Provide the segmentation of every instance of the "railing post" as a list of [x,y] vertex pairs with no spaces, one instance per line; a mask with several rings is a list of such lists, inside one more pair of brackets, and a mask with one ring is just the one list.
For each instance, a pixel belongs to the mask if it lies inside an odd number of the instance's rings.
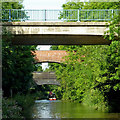
[[114,12],[112,8],[112,10],[112,20],[113,18],[113,14]]
[[9,9],[9,22],[11,22],[11,9]]
[[46,21],[46,10],[45,8],[45,12],[44,15],[45,13],[44,18],[45,16],[44,20]]
[[77,18],[78,16],[78,21],[76,22],[80,22],[79,16],[80,12],[80,9],[78,9],[78,14]]

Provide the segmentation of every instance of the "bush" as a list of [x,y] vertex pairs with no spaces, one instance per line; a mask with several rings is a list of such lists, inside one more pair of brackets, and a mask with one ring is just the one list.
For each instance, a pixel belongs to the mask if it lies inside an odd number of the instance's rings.
[[14,98],[15,101],[17,101],[18,105],[22,108],[23,112],[22,110],[22,115],[26,118],[31,118],[32,117],[31,114],[32,116],[31,111],[32,113],[31,109],[34,104],[34,99],[35,99],[33,95],[30,94],[24,95],[17,94]]
[[34,96],[29,94],[25,95],[23,95],[17,94],[14,98],[10,98],[6,99],[8,98],[3,98],[2,102],[3,100],[2,106],[3,112],[2,114],[3,118],[30,118],[32,117],[31,114],[32,116],[31,112],[32,112],[31,108],[34,103]]
[[22,107],[18,106],[17,102],[15,100],[3,98],[2,103],[2,117],[5,118],[24,118],[22,115],[21,110],[22,112]]
[[104,112],[108,112],[109,108],[108,107],[108,102],[106,101],[104,95],[101,93],[102,92],[97,89],[92,89],[86,92],[85,93],[83,99],[83,104],[88,105],[86,106],[92,107],[92,108],[97,110],[100,111]]

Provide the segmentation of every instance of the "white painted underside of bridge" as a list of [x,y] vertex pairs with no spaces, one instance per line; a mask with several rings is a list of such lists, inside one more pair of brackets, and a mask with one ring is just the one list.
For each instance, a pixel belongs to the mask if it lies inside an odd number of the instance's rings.
[[104,44],[110,44],[110,41],[105,40],[103,36],[105,31],[109,29],[107,28],[106,27],[106,22],[13,22],[9,23],[7,22],[8,23],[3,23],[3,27],[4,25],[7,29],[7,30],[11,31],[14,36],[13,40],[13,44],[17,44],[39,45],[75,45],[79,45]]

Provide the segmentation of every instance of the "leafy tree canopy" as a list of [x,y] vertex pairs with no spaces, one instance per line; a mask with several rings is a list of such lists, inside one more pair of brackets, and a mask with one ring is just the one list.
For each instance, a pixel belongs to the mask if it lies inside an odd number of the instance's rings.
[[22,5],[23,0],[19,1],[21,2],[3,2],[2,5],[2,9],[20,9],[24,8],[23,3]]
[[[119,31],[120,29],[118,25],[120,21],[119,16],[116,15],[110,22],[109,29],[105,35],[105,39],[111,40],[111,44],[109,45],[92,45],[84,46],[86,45],[80,46],[52,46],[51,49],[66,50],[68,51],[69,55],[65,57],[66,59],[65,64],[50,64],[50,69],[55,70],[57,75],[57,79],[61,81],[61,85],[60,87],[56,89],[56,93],[61,95],[62,99],[75,101],[76,100],[80,101],[78,102],[83,102],[83,104],[87,104],[88,106],[92,106],[96,109],[104,111],[109,110],[113,111],[111,112],[116,112],[120,111],[120,108],[118,107],[120,95],[120,42]],[[76,2],[69,2],[63,5],[63,9],[79,9],[80,6],[83,9],[117,9],[119,8],[119,4],[118,2],[104,3],[103,2],[97,3],[98,2],[92,3],[87,3],[83,5],[75,3]],[[118,35],[117,37],[115,36]]]
[[[29,89],[31,86],[33,82],[32,81],[32,72],[35,70],[33,54],[32,56],[31,51],[34,51],[36,47],[37,46],[29,46],[13,45],[12,42],[12,38],[14,37],[10,32],[6,32],[5,28],[3,26],[3,33],[2,31],[3,36],[2,41],[2,62],[3,64],[2,69],[3,73],[2,77],[3,81],[2,80],[3,84],[2,84],[3,86],[4,96],[10,96],[11,90],[13,95],[19,92],[22,93],[26,93]],[[18,2],[4,2],[2,5],[2,9],[21,9],[23,8],[22,1]]]

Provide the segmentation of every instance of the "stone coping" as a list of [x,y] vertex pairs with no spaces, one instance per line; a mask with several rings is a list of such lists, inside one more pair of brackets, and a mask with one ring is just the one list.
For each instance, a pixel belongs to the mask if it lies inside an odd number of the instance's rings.
[[22,26],[20,25],[27,26],[50,26],[48,25],[57,26],[77,26],[81,25],[85,26],[86,25],[90,25],[94,26],[95,25],[99,26],[100,24],[100,26],[103,25],[104,26],[108,24],[106,23],[108,23],[109,26],[109,23],[108,22],[6,22],[2,22],[2,25],[5,26],[12,26],[10,25],[18,26]]

